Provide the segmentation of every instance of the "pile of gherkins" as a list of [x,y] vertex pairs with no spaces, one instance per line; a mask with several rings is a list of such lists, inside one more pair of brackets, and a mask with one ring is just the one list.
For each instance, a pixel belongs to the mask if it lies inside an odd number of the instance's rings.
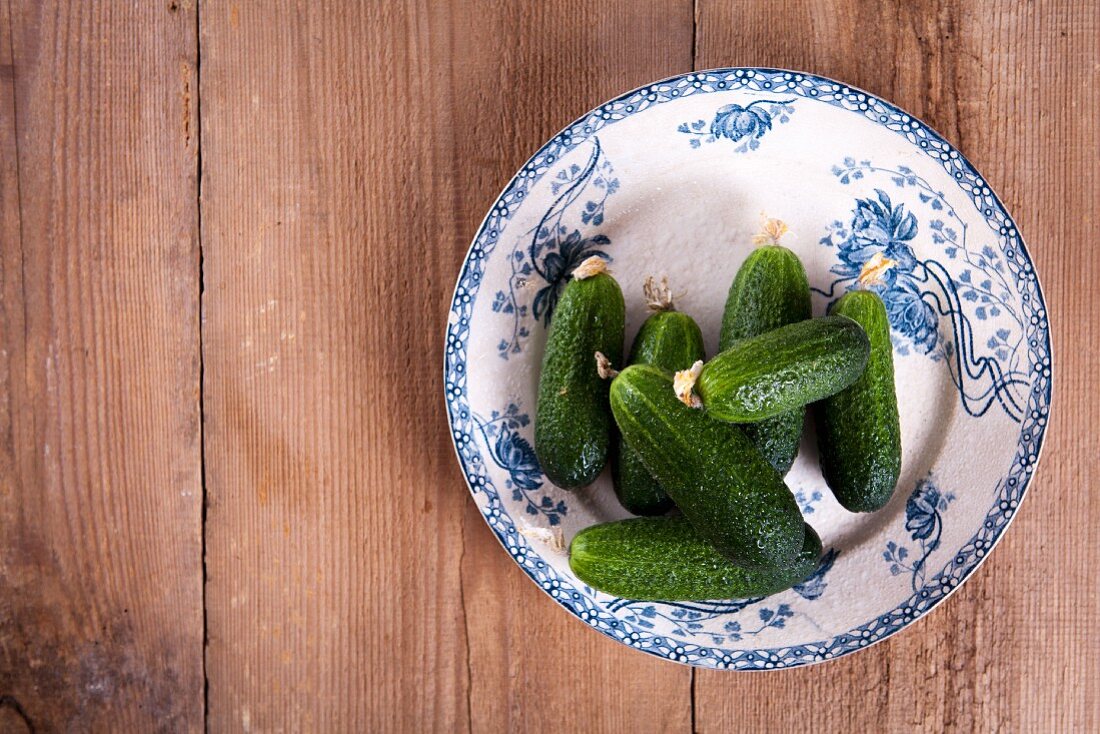
[[553,314],[540,376],[534,447],[545,476],[560,488],[577,489],[593,482],[610,459],[615,491],[623,507],[640,518],[596,525],[580,531],[570,543],[570,566],[581,581],[608,594],[639,600],[686,601],[764,596],[796,585],[814,572],[823,548],[818,535],[803,519],[795,499],[783,478],[797,454],[807,408],[815,415],[823,476],[836,498],[850,512],[871,512],[885,505],[893,493],[900,472],[901,450],[889,324],[885,307],[873,289],[852,290],[832,304],[828,317],[811,318],[810,290],[804,269],[794,252],[775,243],[756,248],[740,269],[728,292],[720,337],[720,353],[706,362],[701,330],[691,317],[673,309],[668,288],[647,280],[645,291],[652,313],[641,327],[623,363],[625,305],[621,288],[597,256],[577,267]]

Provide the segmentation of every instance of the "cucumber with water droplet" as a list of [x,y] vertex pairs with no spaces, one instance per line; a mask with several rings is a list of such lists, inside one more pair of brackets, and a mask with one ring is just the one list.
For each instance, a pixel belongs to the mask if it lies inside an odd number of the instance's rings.
[[711,542],[724,557],[741,566],[758,569],[783,567],[792,562],[804,543],[803,521],[796,501],[781,477],[736,425],[713,420],[703,411],[684,404],[675,392],[673,374],[650,365],[634,365],[626,367],[612,382],[610,400],[614,418],[626,442],[701,535]]
[[[648,364],[672,371],[686,369],[705,356],[703,337],[698,324],[688,315],[674,310],[672,297],[665,280],[659,285],[652,277],[645,282],[644,292],[650,308],[654,311],[641,326],[634,340],[627,364]],[[622,506],[635,515],[654,515],[664,513],[672,507],[672,500],[645,467],[640,458],[619,435],[613,448],[612,461],[612,474],[615,492]]]
[[871,347],[870,357],[863,373],[852,385],[815,406],[821,466],[826,482],[842,506],[853,512],[872,512],[886,505],[896,488],[901,468],[901,436],[892,357],[893,352],[887,311],[880,297],[872,291],[861,291],[847,293],[832,306],[830,313],[846,316],[861,324],[868,336]]
[[543,471],[552,483],[566,489],[580,488],[593,482],[605,466],[611,441],[612,419],[608,404],[608,381],[598,373],[595,355],[599,351],[614,365],[621,364],[625,323],[625,305],[620,286],[606,271],[606,261],[594,255],[577,267],[558,302],[551,321],[539,380],[535,430],[535,452]]
[[823,548],[818,535],[809,525],[805,525],[802,547],[792,561],[780,567],[762,570],[747,569],[730,562],[682,516],[631,519],[591,526],[578,533],[571,542],[569,562],[573,573],[584,583],[603,592],[631,600],[660,601],[701,601],[765,596],[779,592],[803,581],[815,571]]
[[[760,247],[751,253],[739,270],[728,292],[720,335],[719,350],[724,351],[744,339],[754,337],[783,326],[812,318],[811,296],[806,273],[797,255],[787,248],[774,244]],[[797,454],[804,424],[805,408],[800,406],[789,411],[756,423],[743,424],[742,429],[758,449],[780,473],[785,474],[790,468]]]
[[870,346],[867,335],[859,324],[846,316],[837,315],[798,322],[737,342],[704,365],[694,387],[708,415],[722,421],[745,423],[761,421],[828,397],[851,385],[860,376],[867,362]]

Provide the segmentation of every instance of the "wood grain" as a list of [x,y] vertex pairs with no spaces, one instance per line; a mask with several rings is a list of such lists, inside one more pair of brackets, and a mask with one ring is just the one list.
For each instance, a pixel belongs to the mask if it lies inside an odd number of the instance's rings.
[[160,3],[125,9],[113,2],[2,2],[0,11],[0,716],[4,731],[199,731],[203,724],[201,518],[198,307],[197,144],[194,134],[196,40],[193,11]]
[[454,193],[433,146],[451,138],[447,78],[431,57],[446,38],[433,28],[426,10],[381,3],[207,2],[202,8],[204,331],[208,509],[209,725],[217,731],[451,730],[467,722],[465,635],[459,576],[462,495],[440,479],[453,460],[445,429],[436,423],[441,387],[433,351],[443,332],[440,315],[449,277],[445,246],[456,234],[448,209]]
[[[540,725],[562,715],[606,730],[648,721],[686,725],[688,673],[607,646],[561,612],[512,566],[471,507],[441,415],[440,347],[454,274],[490,198],[540,141],[604,94],[676,68],[655,43],[663,33],[655,2],[637,36],[606,43],[618,7],[597,14],[594,1],[569,7],[575,26],[589,28],[581,37],[562,38],[537,7],[492,3],[325,4],[207,2],[202,8],[203,200],[208,515],[210,724],[213,729],[484,730]],[[603,693],[610,678],[654,692],[673,682],[680,694],[607,709]],[[577,88],[587,69],[614,61],[619,70],[593,88]],[[684,12],[675,47],[687,63],[691,17]],[[547,618],[533,639],[520,633],[532,613]],[[606,659],[584,670],[575,666],[578,649]],[[545,708],[525,705],[537,685]]]
[[1100,260],[1093,252],[1100,190],[1095,158],[1100,130],[1099,6],[1083,2],[966,3],[786,0],[769,4],[698,1],[697,68],[749,64],[808,70],[837,78],[888,98],[928,122],[959,147],[996,188],[1024,234],[1042,277],[1051,317],[1056,360],[1055,401],[1043,462],[1020,514],[996,552],[956,595],[915,627],[859,655],[824,666],[764,676],[733,677],[702,671],[697,674],[697,724],[700,731],[764,727],[780,730],[803,726],[813,710],[814,731],[1095,731],[1100,728],[1099,641],[1091,632],[1100,620],[1100,599],[1090,578],[1100,553],[1090,537],[1100,498],[1086,487],[1100,467],[1092,428],[1100,418],[1100,370],[1095,361]]

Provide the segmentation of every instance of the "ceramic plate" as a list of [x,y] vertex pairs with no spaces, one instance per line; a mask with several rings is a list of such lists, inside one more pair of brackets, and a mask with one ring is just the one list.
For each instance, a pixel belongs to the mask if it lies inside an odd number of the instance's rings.
[[[647,85],[601,105],[552,138],[514,176],[481,224],[459,275],[449,316],[445,349],[445,397],[457,455],[478,508],[513,560],[554,600],[593,629],[649,654],[694,665],[742,670],[793,667],[847,655],[894,634],[927,613],[961,584],[991,551],[1018,509],[1037,462],[1048,417],[1052,381],[1048,317],[1033,264],[1016,226],[984,178],[943,138],[903,110],[858,89],[810,74],[739,67],[692,73]],[[848,513],[833,499],[820,474],[811,427],[787,480],[808,522],[820,532],[826,552],[818,569],[804,584],[768,598],[688,603],[637,602],[594,591],[572,576],[562,545],[585,526],[629,516],[616,502],[608,474],[582,492],[565,492],[545,480],[532,448],[536,390],[547,325],[570,270],[591,254],[606,257],[627,298],[627,344],[646,314],[641,285],[647,275],[668,276],[680,309],[698,319],[713,356],[726,292],[765,216],[781,219],[791,228],[782,243],[799,253],[813,287],[815,316],[854,284],[866,261],[879,254],[895,262],[876,288],[887,305],[892,325],[903,441],[903,468],[898,489],[888,507],[869,516]]]

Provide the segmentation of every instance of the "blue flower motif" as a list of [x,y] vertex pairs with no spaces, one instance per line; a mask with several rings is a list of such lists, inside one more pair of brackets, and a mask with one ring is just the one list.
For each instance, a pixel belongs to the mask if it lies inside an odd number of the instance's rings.
[[754,107],[764,100],[759,100],[744,107],[734,104],[726,105],[718,109],[714,120],[711,125],[711,134],[718,138],[727,138],[732,141],[738,141],[746,137],[761,138],[772,126],[772,117],[765,109]]
[[924,540],[929,538],[933,535],[940,520],[940,512],[945,509],[948,501],[931,482],[924,480],[918,486],[911,495],[906,504],[906,520],[905,527],[910,533],[913,540]]
[[813,514],[815,510],[814,504],[822,499],[822,492],[819,490],[813,490],[807,498],[807,492],[803,490],[799,490],[795,495],[796,502],[798,503],[803,514]]
[[895,577],[904,570],[911,573],[911,587],[915,592],[925,585],[926,577],[926,565],[931,554],[939,548],[943,529],[943,514],[955,497],[953,493],[945,493],[936,487],[931,477],[927,477],[916,484],[906,503],[905,528],[918,546],[912,561],[907,562],[910,557],[909,549],[893,541],[888,542],[882,556],[885,562],[889,564],[889,573]]
[[877,281],[863,285],[878,293],[885,303],[892,328],[909,339],[919,352],[928,353],[934,349],[939,339],[938,317],[932,306],[923,300],[922,292],[914,278],[914,273],[920,264],[909,243],[916,236],[918,229],[916,217],[901,204],[894,204],[886,192],[876,188],[874,198],[858,199],[845,237],[838,247],[840,262],[831,271],[845,279],[858,279],[865,267],[875,257],[891,260],[890,267],[881,270]]
[[506,425],[501,428],[495,446],[495,451],[499,464],[510,472],[512,482],[518,487],[529,490],[536,489],[542,485],[542,472],[535,454],[530,444],[518,431],[513,431]]
[[720,107],[709,124],[703,119],[682,123],[677,126],[677,131],[692,136],[689,140],[691,147],[698,149],[703,143],[715,143],[723,138],[739,144],[734,147],[734,152],[743,153],[757,149],[760,144],[760,138],[776,124],[782,124],[788,122],[794,110],[793,100],[758,99],[746,105],[730,104]]
[[833,268],[833,272],[850,277],[858,277],[863,267],[875,254],[880,253],[897,264],[884,274],[884,283],[891,286],[898,276],[912,273],[918,262],[911,248],[907,243],[915,237],[918,228],[915,216],[906,210],[903,204],[894,205],[888,195],[883,190],[876,190],[877,199],[857,199],[848,237],[840,244],[839,253],[842,264]]
[[825,575],[832,567],[839,553],[836,549],[830,548],[821,559],[817,569],[803,582],[792,587],[794,591],[807,600],[815,600],[821,597],[826,588]]
[[923,300],[922,295],[913,281],[908,278],[896,278],[892,287],[883,285],[873,286],[872,290],[878,292],[886,307],[889,320],[892,328],[908,337],[916,348],[923,353],[930,353],[938,341],[938,319],[932,306]]
[[578,229],[574,231],[561,240],[556,250],[552,248],[542,261],[540,271],[548,284],[537,292],[532,305],[532,312],[536,320],[540,319],[548,326],[559,297],[574,269],[584,260],[592,256],[598,256],[610,262],[611,258],[605,251],[597,248],[610,244],[610,237],[600,234],[584,239]]

